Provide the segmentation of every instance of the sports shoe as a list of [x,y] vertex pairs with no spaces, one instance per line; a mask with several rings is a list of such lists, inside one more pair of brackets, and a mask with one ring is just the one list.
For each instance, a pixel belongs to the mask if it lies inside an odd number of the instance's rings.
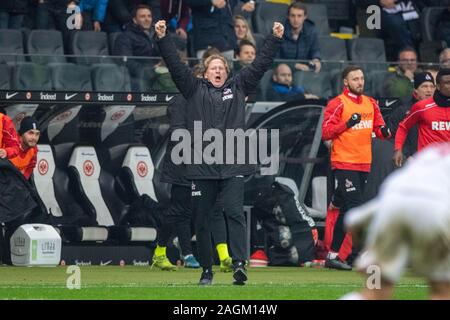
[[162,270],[169,271],[173,271],[177,270],[177,267],[170,262],[166,255],[162,255],[164,256],[153,256],[153,262],[151,268],[156,267]]
[[348,271],[352,270],[352,267],[346,263],[342,261],[337,257],[333,259],[327,258],[325,261],[325,267],[328,268],[342,270]]
[[199,268],[200,266],[199,262],[196,259],[192,254],[188,255],[184,258],[184,266],[187,268]]
[[220,262],[220,272],[232,272],[233,270],[233,264],[232,259],[233,258],[229,257]]
[[208,286],[212,285],[213,277],[213,273],[211,269],[207,269],[202,272],[201,277],[199,283],[199,285],[204,286]]
[[266,267],[268,264],[268,258],[264,251],[262,250],[256,250],[250,257],[250,267]]
[[236,285],[245,285],[245,280],[246,282],[248,278],[244,263],[240,262],[237,262],[234,266],[234,271],[233,276],[234,280],[233,284]]

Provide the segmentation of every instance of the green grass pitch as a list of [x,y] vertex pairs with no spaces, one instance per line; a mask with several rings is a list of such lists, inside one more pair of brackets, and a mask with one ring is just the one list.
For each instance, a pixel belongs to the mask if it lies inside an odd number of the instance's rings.
[[[176,300],[180,299],[193,300],[224,300],[231,299],[245,300],[249,299],[260,300],[279,300],[336,299],[348,292],[360,289],[364,283],[363,277],[357,272],[340,271],[325,269],[277,267],[255,268],[249,268],[249,283],[245,286],[233,286],[231,273],[221,273],[215,268],[214,286],[201,288],[197,284],[201,271],[181,268],[173,272],[161,271],[147,267],[127,266],[123,267],[115,266],[92,266],[80,267],[81,273],[81,289],[68,289],[66,285],[68,277],[67,266],[62,266],[50,268],[40,267],[13,267],[1,266],[0,271],[0,299],[127,299]],[[425,299],[427,295],[427,287],[425,282],[407,273],[397,287],[395,299]]]

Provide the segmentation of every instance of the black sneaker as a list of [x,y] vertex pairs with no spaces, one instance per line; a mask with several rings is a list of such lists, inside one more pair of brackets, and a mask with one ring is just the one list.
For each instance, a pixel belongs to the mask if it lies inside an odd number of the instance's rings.
[[202,272],[201,277],[199,283],[199,285],[204,286],[208,286],[212,285],[213,277],[213,273],[211,269],[207,269]]
[[352,270],[352,267],[346,263],[342,261],[337,257],[333,259],[327,258],[325,261],[325,267],[328,268],[342,270],[348,271]]
[[234,271],[233,276],[234,280],[233,284],[236,285],[245,285],[245,280],[246,282],[248,278],[244,263],[240,262],[237,262],[234,266]]

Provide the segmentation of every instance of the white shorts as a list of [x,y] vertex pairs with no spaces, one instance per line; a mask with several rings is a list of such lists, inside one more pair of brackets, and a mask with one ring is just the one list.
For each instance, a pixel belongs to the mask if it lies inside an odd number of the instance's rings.
[[347,227],[357,227],[362,222],[367,221],[367,217],[373,215],[367,231],[364,253],[358,258],[357,267],[362,271],[366,271],[369,266],[376,265],[381,268],[381,274],[384,279],[394,283],[398,281],[406,267],[410,265],[414,272],[432,281],[450,281],[450,207],[447,203],[447,199],[435,199],[418,195],[409,195],[394,193],[384,193],[382,196],[361,207],[349,211],[346,218]]

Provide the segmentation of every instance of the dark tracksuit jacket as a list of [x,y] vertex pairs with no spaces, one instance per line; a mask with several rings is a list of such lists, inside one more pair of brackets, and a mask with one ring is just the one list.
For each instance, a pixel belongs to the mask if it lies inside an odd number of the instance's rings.
[[[259,55],[251,65],[243,69],[233,77],[227,79],[222,88],[215,88],[208,80],[197,78],[193,75],[189,67],[182,63],[179,58],[174,44],[169,35],[158,41],[161,54],[165,61],[175,83],[187,102],[186,108],[187,112],[186,127],[194,138],[194,121],[201,121],[203,132],[211,128],[221,130],[225,136],[225,129],[245,129],[245,96],[254,91],[260,79],[271,66],[275,55],[279,48],[281,40],[272,35],[268,35]],[[248,175],[255,172],[255,166],[244,164],[221,165],[195,164],[187,164],[187,176],[189,180],[200,179],[225,179],[241,175]],[[224,159],[226,159],[226,153],[224,149]]]
[[[212,128],[220,130],[225,138],[225,129],[245,129],[245,97],[254,90],[265,72],[270,68],[282,40],[270,35],[266,40],[259,54],[251,65],[244,68],[234,76],[230,77],[221,88],[215,88],[208,80],[196,78],[188,67],[180,61],[170,36],[166,36],[158,41],[160,51],[176,85],[186,100],[186,126],[193,139],[194,135],[194,121],[202,121],[202,131]],[[197,240],[200,264],[204,268],[211,268],[213,262],[212,258],[211,229],[213,208],[217,201],[219,194],[221,194],[228,223],[230,247],[233,254],[233,260],[242,263],[246,258],[245,218],[243,214],[243,205],[244,183],[242,176],[252,174],[255,170],[255,166],[243,164],[210,164],[201,164],[186,164],[187,178],[193,181],[192,189],[193,209],[196,221]],[[223,159],[227,158],[227,151],[224,147],[223,154]],[[237,158],[235,150],[232,157]]]
[[[391,131],[393,137],[395,137],[398,127],[401,121],[406,118],[409,113],[411,108],[414,104],[419,101],[413,96],[410,100],[404,103],[393,110],[390,116],[387,124]],[[415,126],[409,130],[408,133],[403,150],[405,157],[411,156],[417,152],[418,136],[418,128],[419,127]]]

